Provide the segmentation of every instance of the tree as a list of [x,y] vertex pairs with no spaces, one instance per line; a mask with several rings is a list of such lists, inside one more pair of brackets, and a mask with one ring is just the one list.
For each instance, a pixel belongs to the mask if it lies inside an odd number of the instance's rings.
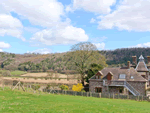
[[89,82],[89,79],[98,72],[98,71],[103,69],[103,66],[100,64],[99,64],[94,63],[90,65],[90,67],[87,72],[86,82],[90,83]]
[[83,85],[84,87],[85,76],[85,72],[89,69],[90,65],[90,64],[95,63],[101,64],[103,67],[107,66],[105,57],[100,54],[97,49],[95,45],[89,42],[81,42],[83,43],[79,43],[72,46],[71,51],[66,54],[66,58],[68,67],[75,67],[75,70],[80,74],[81,78],[81,82]]

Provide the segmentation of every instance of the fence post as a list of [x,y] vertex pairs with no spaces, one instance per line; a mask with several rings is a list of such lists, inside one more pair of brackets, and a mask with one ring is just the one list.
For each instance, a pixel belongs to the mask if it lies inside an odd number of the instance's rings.
[[114,98],[114,92],[113,94],[113,100]]
[[18,90],[20,90],[20,79],[19,81]]
[[143,94],[142,96],[142,102],[143,100]]
[[99,97],[101,98],[101,93],[99,93]]
[[139,100],[139,94],[138,96],[138,102]]
[[2,83],[2,88],[4,92],[4,80]]

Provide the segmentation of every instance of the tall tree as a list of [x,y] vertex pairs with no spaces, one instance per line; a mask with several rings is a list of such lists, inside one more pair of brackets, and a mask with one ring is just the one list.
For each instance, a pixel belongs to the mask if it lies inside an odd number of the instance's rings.
[[90,65],[90,67],[87,72],[86,81],[87,82],[89,83],[89,79],[99,71],[103,69],[104,67],[100,64],[98,64],[94,63]]
[[76,70],[81,76],[81,83],[84,85],[85,78],[86,72],[89,68],[90,66],[90,64],[95,63],[100,64],[104,67],[107,66],[105,57],[100,54],[97,49],[95,45],[89,42],[83,42],[76,44],[71,47],[71,51],[66,54],[67,61],[68,61],[67,63],[69,67],[74,66]]

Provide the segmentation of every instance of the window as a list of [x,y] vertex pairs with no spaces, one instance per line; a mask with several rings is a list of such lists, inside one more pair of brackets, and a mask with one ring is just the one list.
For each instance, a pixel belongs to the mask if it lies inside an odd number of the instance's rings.
[[102,88],[100,87],[96,87],[95,90],[96,93],[101,93],[102,92]]
[[119,88],[119,93],[123,93],[123,88]]
[[144,78],[146,78],[145,75],[140,75]]
[[124,74],[120,74],[119,77],[119,79],[125,79],[126,75]]
[[133,75],[132,77],[131,75],[131,79],[134,79]]

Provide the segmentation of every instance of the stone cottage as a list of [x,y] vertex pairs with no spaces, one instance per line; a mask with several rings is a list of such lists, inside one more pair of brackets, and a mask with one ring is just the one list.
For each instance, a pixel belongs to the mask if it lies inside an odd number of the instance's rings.
[[[146,64],[144,60],[144,58],[142,55],[139,57],[139,61],[137,64],[137,60],[136,56],[133,56],[132,59],[133,59],[132,64],[128,60],[127,67],[106,68],[102,69],[102,70],[97,72],[94,76],[90,78],[89,83],[89,90],[92,92],[104,93],[109,92],[107,93],[122,94],[126,95],[131,94],[135,95],[133,96],[141,95],[145,95],[146,93],[147,86],[149,86],[149,77],[150,79],[149,69],[150,67],[147,65]],[[148,55],[147,60],[148,58],[148,63],[150,63],[150,58]]]

